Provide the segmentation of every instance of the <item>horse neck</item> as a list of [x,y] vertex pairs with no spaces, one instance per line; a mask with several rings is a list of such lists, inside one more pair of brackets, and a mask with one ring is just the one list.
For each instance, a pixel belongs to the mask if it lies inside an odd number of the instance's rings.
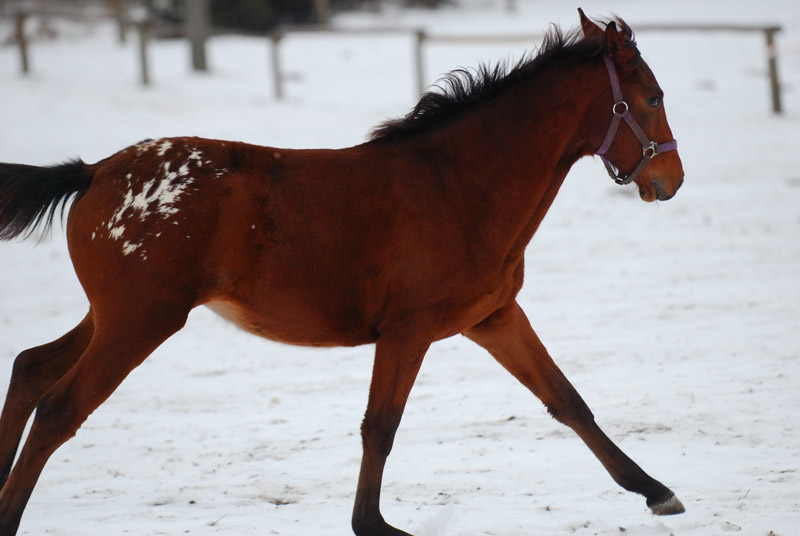
[[499,249],[506,255],[520,257],[554,199],[570,168],[580,157],[592,153],[587,137],[593,106],[601,97],[603,84],[587,82],[596,79],[598,71],[578,64],[577,59],[573,65],[552,66],[532,79],[506,91],[459,120],[430,135],[426,148],[416,152],[438,160],[437,170],[453,183],[449,190],[463,192],[462,201],[480,214],[482,228],[492,231],[484,234],[486,248]]

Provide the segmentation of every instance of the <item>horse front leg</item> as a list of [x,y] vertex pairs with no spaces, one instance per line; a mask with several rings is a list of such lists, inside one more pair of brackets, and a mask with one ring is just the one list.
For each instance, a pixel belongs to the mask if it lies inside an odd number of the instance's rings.
[[396,431],[399,425],[405,405],[430,342],[414,344],[398,338],[382,336],[377,343],[367,409],[362,425],[363,454],[352,520],[353,532],[359,536],[411,536],[387,524],[380,513],[380,495],[384,466],[392,447]]
[[531,327],[527,318],[517,302],[498,312],[464,334],[488,350],[499,362],[544,403],[553,417],[573,429],[606,468],[614,480],[625,489],[644,495],[653,513],[657,515],[677,514],[684,512],[684,507],[671,490],[648,475],[607,437],[595,422],[593,415],[584,401],[553,361]]

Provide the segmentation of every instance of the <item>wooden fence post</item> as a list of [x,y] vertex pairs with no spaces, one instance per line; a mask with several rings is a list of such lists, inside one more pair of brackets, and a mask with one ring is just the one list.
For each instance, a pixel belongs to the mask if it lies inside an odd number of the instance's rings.
[[416,82],[417,96],[421,96],[425,89],[425,74],[424,51],[424,44],[427,38],[427,33],[423,30],[416,30],[415,53],[414,52],[415,63],[415,68]]
[[190,0],[184,4],[186,16],[185,25],[186,33],[190,42],[192,65],[193,71],[207,72],[208,68],[206,52],[206,42],[209,34],[210,18],[210,5],[209,0]]
[[149,67],[148,56],[148,43],[150,35],[150,23],[149,18],[145,18],[145,19],[137,21],[136,26],[138,31],[139,41],[139,52],[141,80],[142,85],[146,86],[150,85]]
[[19,46],[21,70],[23,74],[28,74],[30,71],[30,66],[28,54],[28,48],[27,37],[25,33],[25,24],[27,17],[27,12],[20,10],[15,13],[15,26],[16,38]]
[[314,10],[317,24],[319,24],[326,27],[329,23],[330,14],[329,9],[329,0],[312,0]]
[[110,4],[110,9],[117,24],[118,36],[118,40],[120,44],[125,44],[127,39],[127,23],[126,10],[127,12],[126,0],[109,0]]
[[274,31],[270,34],[271,44],[271,49],[270,53],[271,61],[271,67],[273,78],[273,84],[274,96],[276,100],[283,100],[284,96],[282,70],[280,62],[280,44],[284,36],[284,33],[280,31]]
[[774,113],[782,114],[781,94],[780,85],[777,68],[777,54],[775,49],[774,34],[781,28],[772,27],[770,28],[764,28],[764,32],[766,40],[768,59],[769,73],[771,88],[772,109]]

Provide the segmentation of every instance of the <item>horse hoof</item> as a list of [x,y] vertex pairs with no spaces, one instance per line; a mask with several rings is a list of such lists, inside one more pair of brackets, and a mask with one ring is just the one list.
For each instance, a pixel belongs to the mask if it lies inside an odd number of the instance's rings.
[[372,523],[361,523],[353,522],[352,528],[356,536],[413,536],[408,533],[391,526],[381,519],[380,522]]
[[685,509],[680,500],[674,495],[656,504],[650,505],[651,510],[654,515],[672,515],[684,513]]
[[382,527],[367,531],[362,531],[354,530],[356,535],[383,536],[413,536],[408,533],[395,528],[387,524]]

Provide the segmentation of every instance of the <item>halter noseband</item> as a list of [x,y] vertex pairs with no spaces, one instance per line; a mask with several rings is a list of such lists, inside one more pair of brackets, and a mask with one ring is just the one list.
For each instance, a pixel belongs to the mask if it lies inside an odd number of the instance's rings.
[[[635,120],[630,112],[629,107],[622,95],[618,78],[614,64],[608,55],[604,53],[603,58],[608,71],[614,102],[612,109],[612,120],[604,140],[602,144],[595,154],[600,156],[610,176],[617,184],[626,185],[633,181],[649,162],[653,158],[660,153],[677,149],[677,140],[660,144],[650,140]],[[623,118],[642,145],[643,157],[632,173],[628,175],[618,174],[605,156],[615,137],[619,124]]]

